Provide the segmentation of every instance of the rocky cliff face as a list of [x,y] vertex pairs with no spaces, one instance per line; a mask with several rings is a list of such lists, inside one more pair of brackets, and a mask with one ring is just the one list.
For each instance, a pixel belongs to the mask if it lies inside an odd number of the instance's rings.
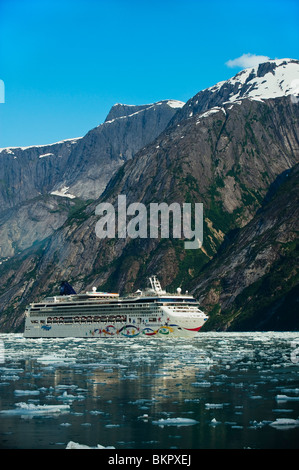
[[167,100],[149,105],[139,106],[115,105],[109,113],[104,123],[88,132],[69,156],[65,171],[62,176],[60,183],[54,188],[69,187],[68,192],[82,199],[96,199],[100,197],[111,177],[126,161],[131,159],[139,150],[154,140],[166,127],[178,109],[183,106],[182,102]]
[[298,330],[298,305],[299,299],[298,278],[298,241],[299,219],[299,164],[291,170],[284,172],[283,177],[276,180],[260,209],[253,218],[245,227],[230,234],[216,256],[205,268],[197,279],[192,282],[192,289],[197,297],[202,301],[203,309],[211,311],[211,318],[209,328],[241,330]]
[[80,140],[80,138],[59,142],[51,145],[0,149],[0,213],[5,210],[16,206],[28,200],[51,192],[54,186],[60,181],[61,175],[64,171],[69,155]]
[[71,217],[74,209],[82,206],[84,200],[96,199],[100,196],[114,172],[128,160],[132,158],[137,151],[150,142],[164,130],[170,120],[183,103],[171,100],[167,100],[149,105],[139,106],[117,105],[113,106],[104,123],[90,131],[82,138],[67,140],[52,145],[1,149],[0,157],[0,260],[11,256],[38,241],[45,239],[64,223],[69,213]]
[[[21,328],[25,304],[57,290],[61,279],[67,279],[80,291],[93,286],[125,292],[142,286],[147,275],[158,274],[164,286],[194,290],[207,312],[211,312],[210,328],[263,328],[271,323],[257,322],[252,299],[263,298],[267,316],[272,319],[279,318],[272,313],[296,297],[296,264],[289,263],[295,252],[294,244],[296,231],[295,196],[298,172],[295,167],[299,160],[299,108],[290,93],[270,98],[254,90],[255,96],[240,97],[241,87],[234,84],[236,100],[227,100],[220,96],[227,85],[223,84],[213,91],[214,100],[220,92],[218,104],[207,110],[202,108],[190,115],[190,102],[180,109],[163,132],[123,164],[110,181],[100,199],[74,207],[72,213],[53,234],[25,250],[0,266],[0,300],[2,307],[0,322],[2,331]],[[94,230],[98,219],[95,210],[99,202],[107,201],[116,205],[119,193],[127,195],[127,203],[143,202],[147,208],[151,202],[204,202],[204,237],[202,250],[184,250],[184,239],[98,239]],[[265,65],[255,72],[255,84],[259,83],[261,91],[271,84],[271,78],[289,70],[289,65],[298,67],[298,62]],[[118,113],[131,112],[117,107],[107,118],[106,126],[118,121],[126,122]],[[275,290],[272,301],[265,289],[267,282]],[[244,71],[244,87],[249,85],[251,73]],[[138,109],[128,116],[139,116],[149,108]],[[271,272],[278,273],[280,281],[271,277]],[[79,172],[79,156],[73,159]],[[285,79],[285,89],[290,89],[289,82]],[[275,319],[273,325],[279,328],[280,324]],[[286,270],[286,266],[292,266],[291,272]],[[198,98],[190,100],[195,104]],[[288,287],[280,288],[279,283]]]

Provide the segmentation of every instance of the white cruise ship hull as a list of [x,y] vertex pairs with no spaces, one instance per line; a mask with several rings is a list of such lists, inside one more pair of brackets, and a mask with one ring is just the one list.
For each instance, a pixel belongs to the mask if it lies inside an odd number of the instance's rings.
[[24,338],[53,338],[76,337],[81,338],[142,337],[163,337],[174,336],[191,337],[197,335],[203,325],[208,318],[200,309],[195,299],[191,295],[169,294],[162,290],[158,281],[155,277],[151,279],[153,288],[144,294],[140,290],[130,297],[119,298],[119,294],[96,292],[96,290],[82,294],[74,293],[45,298],[42,302],[30,304],[26,311]]
[[[188,324],[185,320],[183,327],[177,322],[175,323],[171,321],[164,324],[149,324],[146,322],[141,324],[133,323],[128,323],[108,322],[104,324],[100,322],[92,322],[84,324],[52,324],[30,323],[30,319],[26,319],[24,337],[29,338],[62,338],[67,337],[90,338],[97,338],[126,337],[131,338],[138,337],[165,337],[169,336],[184,337],[192,337],[197,335],[204,323],[204,319]],[[34,321],[38,321],[36,318]]]

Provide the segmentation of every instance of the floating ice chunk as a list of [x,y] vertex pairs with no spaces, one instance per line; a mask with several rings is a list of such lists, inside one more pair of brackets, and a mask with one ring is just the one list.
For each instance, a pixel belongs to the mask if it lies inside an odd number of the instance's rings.
[[153,424],[161,426],[186,426],[193,425],[198,423],[199,422],[193,419],[177,417],[178,418],[174,418],[160,419],[156,421],[152,421]]
[[216,420],[214,417],[211,421],[210,425],[213,426],[217,426],[215,425],[221,424],[221,422]]
[[15,415],[33,415],[38,414],[38,415],[58,413],[65,412],[69,412],[70,406],[68,405],[39,405],[29,404],[22,402],[16,404],[16,409],[8,410],[4,410],[0,411],[0,414]]
[[2,375],[1,378],[1,380],[9,380],[16,381],[20,379],[20,377],[16,375]]
[[292,393],[299,394],[299,388],[284,388],[280,390],[283,391],[287,393]]
[[76,389],[79,387],[76,385],[56,385],[55,388],[55,390],[61,390],[72,389]]
[[205,406],[207,409],[219,409],[223,408],[224,404],[223,403],[221,404],[216,404],[206,403]]
[[40,393],[40,391],[38,390],[14,390],[14,394],[18,396],[29,395],[39,395]]
[[143,415],[138,417],[138,419],[140,419],[146,422],[148,421],[149,417],[149,415],[147,414],[143,414]]
[[277,401],[298,401],[299,399],[299,397],[292,397],[285,395],[277,395],[276,398]]
[[64,391],[62,395],[57,397],[58,400],[67,400],[65,401],[71,400],[69,401],[78,400],[76,399],[81,400],[85,399],[85,396],[83,395],[77,395],[68,394],[67,391]]
[[11,374],[15,374],[24,372],[24,369],[20,368],[13,368],[1,367],[0,370],[0,372],[4,372],[5,374],[6,375]]
[[77,443],[75,442],[71,441],[67,444],[66,449],[114,449],[116,448],[112,446],[108,446],[106,447],[99,444],[96,445],[98,446],[92,447],[82,444]]
[[134,380],[138,378],[138,375],[137,375],[133,373],[132,373],[128,375],[125,375],[121,378],[124,380],[126,379],[130,380]]
[[37,358],[37,362],[47,365],[51,364],[56,365],[63,364],[71,362],[71,363],[75,362],[75,359],[73,358],[66,358],[65,356],[61,356],[54,354],[50,355],[41,356],[40,358]]
[[255,419],[252,423],[251,421],[251,426],[249,426],[249,429],[258,429],[264,426],[265,424],[265,423],[261,421],[262,422],[257,422]]
[[288,429],[299,426],[299,419],[280,418],[279,418],[274,421],[270,423],[270,426],[282,429]]
[[271,410],[274,412],[283,413],[289,413],[294,411],[291,409],[287,409],[277,408],[279,409],[275,409]]
[[206,381],[202,381],[204,382],[195,382],[191,383],[192,386],[197,387],[210,387],[211,385],[211,383]]

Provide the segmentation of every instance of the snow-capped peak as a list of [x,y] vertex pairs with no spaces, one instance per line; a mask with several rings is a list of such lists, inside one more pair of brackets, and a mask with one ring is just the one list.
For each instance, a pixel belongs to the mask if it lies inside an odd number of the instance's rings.
[[220,82],[208,89],[213,92],[223,91],[230,87],[230,92],[227,101],[232,102],[241,99],[248,98],[256,100],[261,100],[265,99],[291,95],[297,96],[299,93],[299,61],[292,59],[276,59],[267,61],[256,66],[244,69],[229,80]]
[[200,91],[187,102],[176,114],[172,121],[172,125],[179,124],[180,120],[192,118],[196,115],[200,115],[212,109],[217,109],[226,104],[242,104],[242,100],[247,99],[258,101],[289,96],[293,103],[299,103],[299,60],[291,59],[277,59],[275,60],[269,60],[256,66],[247,68],[241,71],[231,78],[227,80],[219,82],[213,86]]

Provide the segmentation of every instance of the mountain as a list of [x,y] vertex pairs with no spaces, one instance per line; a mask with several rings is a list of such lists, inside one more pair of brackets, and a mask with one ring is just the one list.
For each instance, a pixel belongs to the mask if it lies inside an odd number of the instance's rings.
[[0,149],[0,260],[5,259],[41,240],[50,235],[66,221],[68,215],[84,205],[84,201],[96,199],[101,195],[113,173],[137,152],[161,133],[175,113],[184,103],[173,100],[166,100],[156,103],[142,106],[116,105],[112,107],[104,123],[89,131],[84,137],[60,142],[51,145]]
[[270,60],[257,66],[244,69],[229,80],[222,81],[213,86],[201,91],[189,100],[186,104],[173,118],[169,125],[176,124],[182,120],[212,109],[216,109],[224,104],[235,103],[241,104],[244,99],[248,99],[260,101],[287,96],[293,97],[298,91],[299,69],[299,61],[292,59],[283,59],[279,60]]
[[110,111],[104,123],[88,132],[80,141],[69,156],[65,170],[61,177],[60,183],[56,185],[54,189],[59,190],[64,187],[68,187],[68,193],[85,200],[99,198],[111,177],[126,161],[130,159],[142,148],[154,140],[166,127],[178,109],[182,107],[184,103],[172,100],[165,100],[149,105],[138,106],[120,105],[114,105]]
[[118,168],[144,146],[148,144],[164,130],[170,120],[176,112],[184,103],[173,100],[165,100],[153,104],[140,106],[114,105],[110,111],[104,123],[91,130],[82,138],[71,139],[53,144],[42,146],[21,147],[0,149],[0,202],[1,210],[13,207],[34,197],[54,192],[86,199],[96,199],[101,195],[114,170]]
[[[162,132],[125,162],[113,175],[99,199],[85,202],[73,210],[62,225],[46,238],[17,254],[0,266],[0,301],[2,308],[0,327],[3,332],[22,329],[24,307],[28,302],[56,291],[61,280],[68,279],[79,292],[95,285],[100,288],[118,290],[123,293],[142,286],[147,276],[156,273],[164,286],[170,289],[180,286],[184,289],[193,290],[210,316],[210,328],[263,328],[271,323],[263,320],[263,305],[267,317],[272,319],[277,328],[281,325],[272,311],[279,311],[279,305],[295,305],[296,283],[296,259],[294,255],[295,220],[292,216],[296,206],[295,196],[299,155],[299,110],[290,84],[298,77],[299,62],[287,59],[262,64],[257,68],[245,70],[228,81],[199,93],[176,111]],[[94,231],[99,217],[95,211],[99,202],[110,202],[116,206],[119,193],[127,196],[127,204],[142,202],[147,208],[151,202],[192,202],[202,202],[204,209],[204,237],[202,249],[184,250],[184,240],[172,238],[160,239],[98,239]],[[129,108],[117,104],[105,125],[124,122],[128,118],[117,113],[130,113]],[[275,97],[267,96],[274,76],[281,82],[284,73],[283,95]],[[257,322],[254,310],[246,310],[251,294],[258,297],[262,320]],[[271,300],[265,286],[276,286],[275,295]],[[145,111],[136,107],[129,116],[140,116]],[[74,169],[80,176],[80,160],[78,155]],[[76,182],[67,181],[73,195]],[[273,242],[280,232],[281,240],[276,246]],[[279,230],[280,218],[284,228],[283,237]],[[86,176],[86,166],[82,160],[82,173]],[[229,98],[225,90],[235,90]],[[248,254],[243,264],[242,253]],[[289,203],[289,211],[283,205]]]

